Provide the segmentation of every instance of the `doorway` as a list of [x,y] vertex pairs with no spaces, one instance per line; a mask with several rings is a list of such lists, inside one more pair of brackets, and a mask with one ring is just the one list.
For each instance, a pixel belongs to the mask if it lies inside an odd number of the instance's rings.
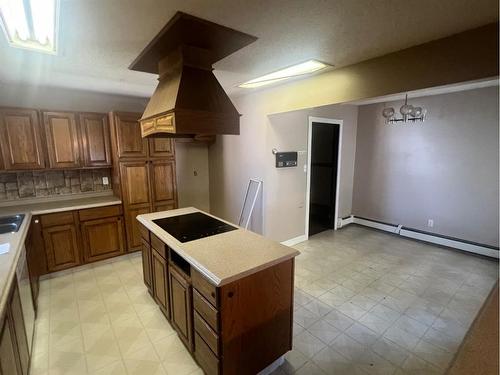
[[308,180],[308,195],[306,211],[306,237],[328,230],[337,229],[338,207],[338,200],[340,160],[341,135],[342,121],[329,119],[309,117]]

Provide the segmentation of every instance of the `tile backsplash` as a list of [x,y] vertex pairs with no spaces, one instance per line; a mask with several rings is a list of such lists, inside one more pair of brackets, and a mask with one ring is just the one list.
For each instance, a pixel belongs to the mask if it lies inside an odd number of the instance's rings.
[[[31,171],[12,173],[0,173],[0,201],[11,200],[15,200],[27,198],[50,197],[62,195],[80,194],[87,192],[98,192],[111,190],[111,170],[108,168],[104,169],[80,170],[60,170],[38,171]],[[108,186],[103,184],[103,177],[107,177],[109,182]]]

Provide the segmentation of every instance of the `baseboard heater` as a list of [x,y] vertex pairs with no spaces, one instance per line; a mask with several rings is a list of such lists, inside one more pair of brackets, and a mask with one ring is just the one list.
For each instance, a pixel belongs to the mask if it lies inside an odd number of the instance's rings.
[[498,259],[499,259],[499,248],[492,246],[473,242],[465,240],[437,234],[423,231],[401,225],[397,225],[352,215],[347,217],[340,219],[339,228],[343,227],[350,224],[357,224],[385,231],[395,234],[414,239],[439,245],[457,249]]

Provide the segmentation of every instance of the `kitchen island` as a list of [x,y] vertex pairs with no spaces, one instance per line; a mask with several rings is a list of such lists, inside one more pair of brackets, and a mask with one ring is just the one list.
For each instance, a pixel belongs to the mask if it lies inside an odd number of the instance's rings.
[[298,251],[270,240],[191,207],[141,215],[136,218],[141,224],[144,282],[163,313],[178,333],[182,341],[198,363],[207,374],[256,374],[279,363],[283,355],[292,348],[294,257],[298,255]]

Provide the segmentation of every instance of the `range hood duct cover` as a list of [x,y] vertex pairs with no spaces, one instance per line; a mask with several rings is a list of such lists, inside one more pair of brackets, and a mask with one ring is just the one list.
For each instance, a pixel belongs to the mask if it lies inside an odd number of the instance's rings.
[[136,70],[159,74],[159,83],[149,102],[141,119],[142,137],[191,137],[199,135],[232,134],[239,134],[239,114],[212,71],[212,64],[257,39],[255,37],[179,12],[172,19],[139,56],[129,68]]

